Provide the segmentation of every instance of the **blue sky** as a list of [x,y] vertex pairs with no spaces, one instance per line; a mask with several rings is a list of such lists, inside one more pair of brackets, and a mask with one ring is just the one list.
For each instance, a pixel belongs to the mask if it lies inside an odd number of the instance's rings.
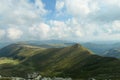
[[54,39],[67,40],[86,41],[95,41],[93,40],[100,41],[119,40],[120,40],[120,0],[71,0],[18,0],[1,0],[0,5],[0,41],[15,41],[34,40],[43,40]]
[[42,0],[42,2],[46,5],[45,8],[45,9],[50,10],[52,10],[54,13],[56,2],[56,0],[49,0],[51,1],[46,0]]

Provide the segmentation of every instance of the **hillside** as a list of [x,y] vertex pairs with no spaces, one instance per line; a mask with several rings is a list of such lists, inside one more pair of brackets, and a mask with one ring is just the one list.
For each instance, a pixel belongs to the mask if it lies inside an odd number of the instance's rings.
[[38,53],[39,52],[40,52],[44,50],[45,50],[45,48],[37,47],[39,46],[34,46],[23,44],[13,44],[9,45],[1,49],[0,50],[0,57],[6,57],[16,59],[23,60]]
[[[5,76],[21,76],[25,77],[26,74],[32,72],[38,72],[43,75],[46,76],[59,76],[77,78],[81,78],[86,79],[92,77],[94,77],[98,79],[105,79],[109,78],[114,79],[120,79],[119,74],[120,76],[120,60],[119,60],[115,58],[103,57],[95,55],[90,51],[84,47],[79,44],[76,44],[72,46],[61,48],[48,48],[46,49],[37,47],[37,49],[35,46],[31,48],[32,47],[27,47],[22,45],[22,49],[20,45],[21,44],[17,45],[13,44],[8,46],[7,47],[2,49],[2,51],[6,51],[10,49],[9,53],[6,56],[7,57],[11,58],[16,59],[19,59],[20,63],[17,65],[13,65],[5,64],[0,66],[0,73]],[[23,56],[27,59],[20,59],[18,58],[22,56]],[[17,58],[14,58],[13,55],[16,55],[17,55]],[[14,47],[12,48],[13,45],[16,47]],[[16,49],[17,51],[17,52],[15,51]],[[12,55],[8,55],[11,54],[13,54]],[[17,49],[19,48],[20,50]],[[3,54],[1,55],[3,56]],[[26,55],[27,53],[27,57]],[[5,58],[5,54],[4,56]],[[31,55],[32,54],[34,55]]]
[[[116,74],[119,75],[118,73],[120,72],[120,61],[114,58],[103,57],[91,54],[93,53],[91,52],[82,46],[78,44],[76,44],[76,45],[64,48],[58,49],[50,49],[44,52],[45,53],[38,54],[34,56],[33,56],[23,63],[25,65],[29,65],[35,67],[36,71],[40,71],[42,72],[41,74],[49,76],[58,76],[56,75],[65,76],[69,76],[75,78],[81,78],[96,77],[102,77],[111,76],[112,79]],[[106,76],[103,76],[104,75]]]
[[0,49],[10,44],[9,42],[0,42]]

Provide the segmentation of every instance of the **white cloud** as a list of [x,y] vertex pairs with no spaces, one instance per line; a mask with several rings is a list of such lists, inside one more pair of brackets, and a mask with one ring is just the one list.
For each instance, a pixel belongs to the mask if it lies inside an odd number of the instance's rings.
[[89,15],[89,14],[94,12],[98,10],[99,9],[98,4],[95,0],[73,0],[75,1],[71,0],[65,0],[66,7],[67,11],[73,15],[74,16],[80,16],[81,17]]
[[64,7],[64,2],[61,0],[57,0],[56,3],[56,10],[59,11],[63,9]]
[[75,32],[76,36],[79,37],[83,36],[81,32],[78,30],[76,31]]
[[120,7],[120,0],[102,0],[109,5],[112,5]]
[[70,26],[69,25],[71,24],[71,20],[70,23],[68,22],[59,21],[55,20],[51,20],[48,24],[44,23],[40,23],[39,25],[34,25],[34,26],[29,28],[29,33],[32,33],[30,34],[34,37],[32,38],[43,39],[69,39],[73,37],[77,38],[77,37],[81,38],[79,37],[83,36],[82,30],[80,25],[72,24],[76,27]]
[[51,36],[52,38],[57,37],[55,38],[62,39],[68,37],[70,33],[69,32],[69,27],[67,27],[67,26],[64,22],[60,21],[58,21],[54,20],[50,22],[51,28],[51,32],[52,32]]
[[29,28],[29,31],[32,36],[33,34],[33,37],[40,39],[45,39],[49,38],[49,33],[50,29],[49,25],[48,25],[44,23],[40,23],[39,25],[34,25],[34,26]]
[[24,33],[20,30],[16,28],[15,28],[11,27],[13,28],[8,28],[7,33],[8,38],[12,40],[15,40],[20,38],[23,34]]
[[0,39],[5,35],[5,31],[6,30],[0,29]]
[[[79,37],[80,38],[81,36],[83,36],[82,30],[81,30],[81,26],[79,24],[77,24],[77,21],[76,24],[72,24],[75,23],[74,20],[72,21],[72,20],[69,20],[69,21],[63,22],[63,21],[51,21],[51,26],[52,26],[51,30],[53,32],[54,35],[53,36],[57,38],[60,38],[60,39],[67,39],[67,38],[70,39],[70,38],[75,37],[76,38],[76,37]],[[70,26],[71,24],[72,26]],[[73,27],[74,26],[74,27]]]
[[1,0],[0,5],[0,16],[2,16],[2,21],[1,19],[0,24],[7,24],[5,25],[9,24],[24,25],[28,25],[39,22],[41,19],[42,21],[42,16],[46,14],[47,12],[48,11],[44,9],[44,4],[40,1],[42,0],[35,0],[35,3],[31,3],[27,0],[18,0],[20,1],[16,0]]
[[[77,35],[81,36],[79,37],[85,40],[88,39],[88,40],[91,39],[91,40],[94,39],[99,39],[97,40],[101,39],[102,41],[102,37],[105,39],[103,40],[107,40],[111,38],[112,40],[112,37],[118,39],[117,37],[120,36],[120,23],[119,19],[120,21],[120,15],[119,17],[120,11],[120,0],[101,0],[103,1],[95,0],[73,0],[75,1],[71,0],[66,0],[62,1],[64,2],[64,11],[61,10],[62,14],[63,12],[65,16],[70,14],[72,15],[72,19],[71,20],[71,15],[68,20],[67,22],[66,20],[67,27],[70,27],[71,30],[71,31],[70,35],[73,36],[74,34],[74,37],[77,36],[76,38],[78,37]],[[62,17],[60,14],[59,17]],[[71,29],[71,27],[72,27],[74,28]],[[66,12],[66,13],[64,12],[65,10]],[[104,37],[105,34],[106,37]],[[88,38],[85,38],[86,37]]]
[[113,22],[112,25],[112,30],[115,31],[119,31],[120,33],[120,21],[117,20]]
[[[75,1],[71,0],[61,0],[61,2],[64,2],[64,11],[60,11],[62,12],[60,14],[64,13],[62,14],[66,15],[71,14],[73,18],[74,17],[76,17],[76,18],[84,20],[83,19],[86,21],[102,22],[108,22],[116,20],[120,20],[120,15],[119,17],[120,11],[120,0],[100,0],[102,1],[96,0],[73,0]],[[62,15],[58,15],[60,16]]]
[[[74,0],[56,0],[56,4],[55,7],[56,11],[54,11],[52,17],[51,14],[50,14],[46,16],[47,12],[47,10],[43,7],[47,6],[48,7],[49,6],[44,4],[43,5],[42,0],[35,0],[35,2],[34,3],[30,3],[29,0],[1,0],[0,5],[0,38],[4,37],[5,39],[9,38],[12,40],[20,39],[20,37],[22,41],[22,38],[28,40],[32,38],[33,39],[38,39],[36,40],[43,39],[77,39],[81,40],[98,39],[98,40],[103,38],[105,40],[115,38],[119,39],[116,37],[120,36],[120,10],[120,0]],[[51,11],[53,10],[52,8]],[[25,33],[24,35],[22,34]]]

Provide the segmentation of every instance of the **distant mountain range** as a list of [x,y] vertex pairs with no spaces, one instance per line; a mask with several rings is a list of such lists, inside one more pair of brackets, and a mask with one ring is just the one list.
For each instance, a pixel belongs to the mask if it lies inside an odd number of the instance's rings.
[[[86,42],[88,43],[81,43],[81,45],[82,45],[93,52],[95,54],[102,56],[107,56],[106,53],[106,52],[110,52],[110,50],[116,49],[120,48],[120,42],[115,42],[117,43],[113,42],[105,42],[101,43],[103,42],[98,43],[94,42],[95,43],[91,42]],[[17,45],[18,44],[22,44],[27,45],[36,46],[44,48],[61,48],[74,45],[75,44],[77,43],[75,42],[63,40],[43,40],[45,41],[42,40],[40,41],[21,41],[23,42],[19,41],[21,42],[16,42]],[[10,44],[15,43],[15,42],[1,42],[0,44],[0,48],[2,48]],[[112,52],[113,53],[109,53],[113,55],[112,57],[118,58],[118,56]],[[109,58],[109,55],[108,56]]]
[[106,52],[107,51],[112,49],[116,49],[120,48],[120,43],[103,43],[105,44],[99,43],[101,44],[97,43],[82,43],[83,46],[89,49],[95,53],[95,54],[102,55],[103,56]]
[[[115,58],[109,57],[104,57],[93,54],[93,52],[79,44],[77,44],[61,47],[51,47],[47,48],[30,44],[16,43],[17,44],[12,44],[0,49],[0,57],[3,58],[1,57],[7,58],[9,63],[5,62],[7,63],[0,64],[0,74],[2,74],[4,76],[19,76],[26,77],[25,75],[28,73],[34,72],[38,72],[42,75],[47,76],[54,76],[71,77],[77,79],[87,79],[91,77],[93,77],[97,79],[120,79],[120,60]],[[9,60],[13,60],[11,61],[9,61]],[[14,61],[14,65],[13,63]]]
[[0,42],[0,48],[2,48],[12,43],[8,42]]
[[105,52],[104,55],[105,56],[111,57],[115,57],[120,59],[120,47],[119,49],[115,48],[117,49],[111,49]]

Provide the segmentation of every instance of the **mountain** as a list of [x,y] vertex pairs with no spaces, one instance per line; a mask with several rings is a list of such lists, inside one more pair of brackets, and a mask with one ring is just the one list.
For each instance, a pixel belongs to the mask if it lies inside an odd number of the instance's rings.
[[95,53],[95,54],[102,55],[103,56],[105,52],[111,49],[113,49],[120,48],[120,43],[119,42],[117,43],[103,43],[105,44],[101,43],[83,43],[81,44]]
[[60,48],[70,46],[75,44],[75,42],[63,40],[56,40],[52,39],[54,40],[47,40],[33,41],[27,41],[17,42],[17,44],[24,44],[29,45],[36,46],[44,48]]
[[[76,79],[81,78],[85,79],[85,80],[91,77],[93,77],[97,79],[120,79],[119,74],[120,76],[120,60],[115,58],[106,57],[102,57],[97,55],[94,55],[91,51],[79,44],[77,44],[70,46],[59,48],[44,48],[23,44],[12,44],[0,50],[0,56],[2,57],[11,58],[14,60],[19,60],[19,63],[15,65],[8,64],[4,64],[0,65],[0,74],[4,75],[5,76],[19,76],[26,77],[25,75],[28,73],[34,72],[38,72],[42,75],[47,76],[58,76],[67,77],[71,77]],[[22,55],[22,59],[21,57]]]
[[0,42],[0,49],[12,43],[9,42]]
[[118,58],[120,58],[120,49],[111,49],[107,51],[106,51],[104,55],[105,56],[113,57]]
[[70,44],[74,43],[75,45],[75,42],[64,40],[56,40],[52,39],[54,40],[50,39],[52,40],[45,40],[33,41],[35,40],[31,41],[27,41],[19,42],[17,43],[25,43],[31,45],[36,45],[49,44],[67,44],[72,43]]
[[48,43],[46,44],[38,44],[40,45],[36,44],[38,45],[34,44],[30,44],[28,45],[36,46],[44,48],[60,48],[70,46],[76,44],[74,43],[60,43],[56,44],[52,43]]
[[0,50],[0,57],[6,57],[15,59],[19,59],[22,60],[27,58],[38,53],[39,52],[43,50],[45,50],[45,48],[42,48],[37,46],[33,46],[25,44],[20,44],[14,43],[16,44],[12,44],[5,47],[1,49]]

